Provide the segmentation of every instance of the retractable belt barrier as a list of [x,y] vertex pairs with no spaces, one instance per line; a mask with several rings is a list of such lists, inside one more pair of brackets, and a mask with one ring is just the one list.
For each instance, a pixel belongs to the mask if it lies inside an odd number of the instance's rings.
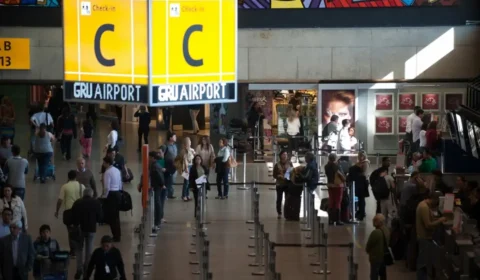
[[195,255],[195,259],[189,262],[192,265],[198,265],[194,271],[192,271],[192,274],[201,276],[198,278],[201,280],[209,280],[213,278],[213,276],[210,272],[209,255],[209,251],[210,241],[205,238],[207,237],[206,230],[207,230],[205,226],[206,222],[206,185],[202,184],[197,186],[198,190],[198,199],[197,208],[194,231],[192,235],[194,238],[194,242],[192,242],[192,246],[194,246],[194,249],[190,251],[190,254]]
[[152,263],[146,262],[145,258],[149,258],[153,257],[153,253],[146,250],[148,248],[155,248],[155,241],[157,234],[151,232],[154,227],[154,219],[153,221],[154,213],[154,205],[153,192],[151,189],[148,194],[147,204],[143,211],[141,222],[136,232],[138,232],[138,240],[137,251],[134,256],[133,273],[133,280],[140,280],[145,279],[146,276],[150,276],[150,272],[145,269],[152,266]]
[[251,193],[251,211],[252,219],[247,221],[247,224],[254,224],[253,230],[254,234],[249,238],[254,240],[254,244],[248,246],[255,250],[247,255],[253,257],[254,261],[248,265],[256,268],[252,275],[259,276],[264,276],[266,280],[276,280],[281,279],[281,275],[276,271],[276,247],[297,247],[314,248],[316,252],[310,256],[315,256],[315,261],[311,262],[311,266],[320,267],[322,268],[313,270],[313,274],[319,274],[324,275],[324,279],[327,279],[327,275],[332,273],[328,268],[328,248],[346,248],[350,251],[347,258],[348,266],[348,280],[357,280],[358,265],[354,260],[354,247],[353,243],[341,244],[328,244],[328,229],[319,216],[319,210],[315,209],[315,195],[304,186],[304,198],[303,202],[305,225],[301,231],[308,231],[306,238],[311,241],[306,244],[298,243],[287,244],[289,243],[276,243],[271,241],[269,234],[265,230],[265,226],[260,220],[260,196],[256,182],[252,182]]

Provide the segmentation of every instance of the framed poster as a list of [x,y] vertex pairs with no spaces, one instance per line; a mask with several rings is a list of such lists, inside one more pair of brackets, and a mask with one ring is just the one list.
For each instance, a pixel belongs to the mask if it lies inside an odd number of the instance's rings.
[[392,111],[393,109],[393,94],[391,93],[377,93],[375,96],[375,107],[376,111]]
[[464,95],[460,93],[447,93],[445,94],[445,98],[444,107],[445,111],[455,110],[456,109],[461,105],[463,104],[463,97]]
[[422,93],[421,102],[421,106],[423,110],[433,111],[440,110],[440,94],[438,93]]
[[398,96],[398,110],[401,111],[409,111],[409,112],[413,111],[416,105],[416,93],[399,93]]
[[394,117],[392,116],[376,116],[375,119],[375,134],[380,135],[390,135],[394,134],[393,127],[393,121]]
[[398,120],[397,131],[398,134],[404,134],[406,133],[407,121],[408,116],[398,116]]

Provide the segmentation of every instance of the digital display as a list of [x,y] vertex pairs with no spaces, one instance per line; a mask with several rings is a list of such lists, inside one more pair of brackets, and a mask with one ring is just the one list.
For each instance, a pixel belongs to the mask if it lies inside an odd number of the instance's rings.
[[477,142],[475,138],[474,126],[473,125],[470,121],[466,120],[468,137],[469,142],[471,150],[472,156],[478,158],[478,155]]

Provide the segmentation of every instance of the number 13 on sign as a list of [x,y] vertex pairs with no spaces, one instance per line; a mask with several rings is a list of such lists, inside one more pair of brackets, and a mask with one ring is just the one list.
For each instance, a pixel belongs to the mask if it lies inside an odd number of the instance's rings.
[[170,6],[170,17],[180,17],[180,4],[178,3],[171,3]]

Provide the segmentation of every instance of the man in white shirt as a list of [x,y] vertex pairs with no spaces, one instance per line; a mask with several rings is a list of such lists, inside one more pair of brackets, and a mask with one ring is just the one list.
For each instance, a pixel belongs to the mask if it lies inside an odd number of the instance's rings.
[[105,210],[104,217],[105,215],[105,220],[110,226],[111,231],[115,242],[120,242],[121,238],[121,233],[119,212],[121,198],[122,182],[121,174],[119,170],[113,166],[113,159],[110,157],[104,157],[103,161],[103,165],[105,168],[105,172],[103,175],[103,192],[102,197],[106,199],[104,208]]
[[416,106],[415,105],[414,110],[407,118],[406,129],[406,139],[410,141],[412,141],[412,128],[413,120],[415,119],[416,115],[416,111],[422,108],[420,106]]
[[422,109],[418,109],[412,123],[412,140],[413,142],[412,147],[412,151],[414,152],[418,151],[420,142],[420,132],[423,124],[422,119],[424,112]]
[[46,128],[51,127],[53,128],[54,124],[54,121],[50,113],[49,113],[45,111],[41,111],[41,112],[36,113],[32,116],[30,120],[33,125],[38,129],[41,124],[43,123],[48,127]]
[[350,120],[346,119],[342,120],[342,128],[339,133],[338,140],[338,154],[347,154],[351,152],[352,147],[351,142],[351,138],[349,134]]

